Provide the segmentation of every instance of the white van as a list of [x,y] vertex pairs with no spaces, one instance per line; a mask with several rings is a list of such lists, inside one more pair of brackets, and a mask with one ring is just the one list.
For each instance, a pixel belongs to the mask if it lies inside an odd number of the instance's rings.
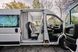
[[[60,19],[62,18],[60,18],[51,11],[50,11],[46,9],[31,9],[17,10],[13,9],[15,10],[4,9],[0,9],[0,44],[1,46],[5,45],[7,46],[10,45],[12,46],[12,44],[18,44],[15,46],[20,45],[56,45],[60,44],[60,45],[65,41],[63,41],[65,37],[63,34],[63,21]],[[7,43],[9,45],[6,45]]]

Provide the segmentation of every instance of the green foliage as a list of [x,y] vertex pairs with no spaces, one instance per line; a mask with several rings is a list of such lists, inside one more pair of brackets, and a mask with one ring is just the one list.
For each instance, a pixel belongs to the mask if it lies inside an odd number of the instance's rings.
[[59,19],[55,17],[53,19],[52,17],[48,19],[48,23],[54,25],[52,26],[60,25],[62,23]]
[[71,19],[72,24],[78,24],[78,17],[72,16]]
[[4,4],[6,5],[5,8],[10,9],[22,9],[29,8],[29,6],[26,6],[24,3],[20,2],[16,2],[15,0],[12,2]]
[[32,3],[33,8],[41,8],[41,2],[40,4],[39,0],[33,0],[33,5]]

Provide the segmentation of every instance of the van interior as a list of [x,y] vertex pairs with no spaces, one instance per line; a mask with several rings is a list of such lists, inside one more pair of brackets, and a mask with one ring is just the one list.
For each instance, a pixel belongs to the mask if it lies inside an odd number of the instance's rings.
[[57,16],[53,15],[47,15],[47,27],[49,38],[50,42],[55,42],[59,39],[58,38],[61,34],[63,30],[62,23],[62,22]]

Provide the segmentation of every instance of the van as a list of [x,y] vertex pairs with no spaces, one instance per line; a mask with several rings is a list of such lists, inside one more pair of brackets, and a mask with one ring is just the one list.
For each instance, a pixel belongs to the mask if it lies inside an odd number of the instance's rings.
[[65,37],[63,30],[63,20],[60,18],[55,14],[53,12],[46,9],[26,9],[20,10],[12,9],[14,10],[8,9],[0,9],[0,46],[10,46],[8,45],[13,46],[11,45],[15,46],[20,45],[18,46],[23,45],[62,45],[64,41]]

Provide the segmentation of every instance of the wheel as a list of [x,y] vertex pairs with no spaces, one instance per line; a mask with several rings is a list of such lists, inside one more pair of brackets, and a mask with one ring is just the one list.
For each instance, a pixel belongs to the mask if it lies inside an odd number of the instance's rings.
[[62,36],[59,41],[59,46],[64,49],[67,50],[68,50],[67,45],[66,47],[65,36]]

